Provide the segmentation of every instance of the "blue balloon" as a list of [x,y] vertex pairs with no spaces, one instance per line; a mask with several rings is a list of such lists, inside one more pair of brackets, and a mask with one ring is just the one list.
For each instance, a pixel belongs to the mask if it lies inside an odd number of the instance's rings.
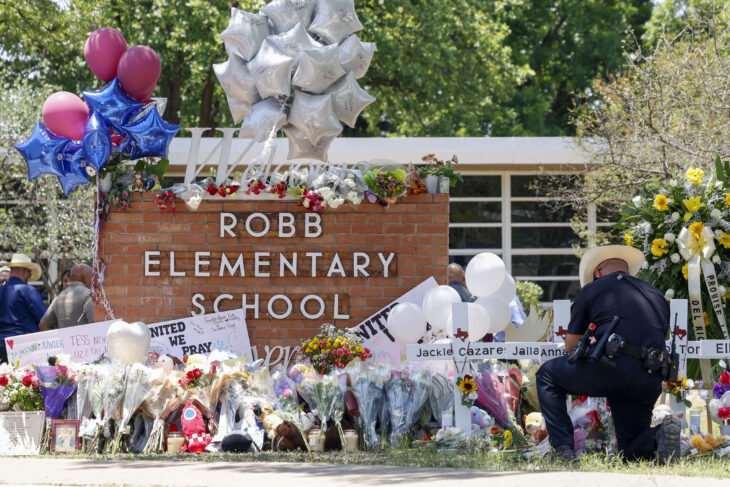
[[133,111],[142,106],[142,103],[127,95],[122,89],[116,78],[99,91],[83,91],[84,99],[93,112],[99,113],[114,130],[118,135],[124,135],[123,126],[127,121],[129,116]]
[[166,122],[160,116],[156,109],[152,109],[140,119],[133,123],[124,126],[124,130],[131,140],[131,153],[130,157],[132,160],[144,157],[161,157],[166,158],[170,141],[180,129],[180,126]]
[[14,146],[21,153],[25,160],[28,167],[28,179],[32,180],[42,175],[47,174],[58,176],[61,174],[57,166],[58,159],[71,139],[52,134],[39,120],[34,127],[32,135],[23,142]]
[[82,141],[85,158],[87,164],[86,171],[91,176],[96,175],[104,166],[111,152],[112,148],[111,138],[108,127],[103,117],[96,112],[92,112],[89,118]]
[[72,141],[66,147],[62,154],[62,158],[57,161],[57,166],[60,172],[58,179],[66,196],[80,185],[86,185],[91,183],[87,178],[86,165],[83,142]]

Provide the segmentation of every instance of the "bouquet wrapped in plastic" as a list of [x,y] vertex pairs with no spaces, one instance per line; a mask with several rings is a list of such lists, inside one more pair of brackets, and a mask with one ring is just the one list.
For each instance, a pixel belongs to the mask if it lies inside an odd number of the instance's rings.
[[291,422],[297,429],[301,435],[304,443],[309,452],[309,445],[304,430],[297,392],[297,386],[296,382],[283,373],[280,377],[276,378],[277,386],[277,398],[275,406],[282,420]]
[[185,375],[178,383],[185,393],[186,399],[195,405],[206,418],[211,422],[214,420],[213,416],[217,406],[218,398],[223,381],[223,376],[217,373],[220,363],[217,362],[209,363],[205,357],[199,356],[189,356]]
[[380,446],[380,442],[376,428],[378,422],[381,405],[385,399],[385,394],[384,387],[385,379],[382,368],[368,367],[361,367],[357,368],[353,368],[349,373],[351,384],[351,389],[357,401],[359,414],[362,422],[365,443],[369,449],[375,449]]
[[93,366],[85,365],[80,365],[78,369],[76,398],[76,419],[82,421],[89,418],[92,414],[93,392],[96,379],[95,371]]
[[384,206],[394,203],[407,192],[406,177],[406,172],[403,166],[396,164],[388,164],[370,167],[364,174],[363,178],[368,188],[364,195],[370,203],[378,203]]
[[454,407],[454,396],[453,391],[454,387],[453,383],[447,377],[440,373],[432,375],[429,396],[429,402],[434,419],[441,425],[443,412],[452,412]]
[[391,429],[389,439],[392,447],[403,443],[406,434],[408,430],[408,412],[410,405],[408,378],[408,373],[401,371],[393,370],[389,378],[385,384],[385,393],[387,398],[390,415],[390,421]]
[[527,445],[527,440],[510,419],[504,399],[504,391],[501,383],[496,379],[492,375],[487,369],[483,369],[474,377],[477,387],[477,397],[475,401],[476,406],[488,412],[500,427],[511,432],[512,443],[516,446],[522,447]]
[[147,394],[143,400],[140,408],[144,413],[153,418],[153,425],[147,442],[143,449],[144,453],[161,452],[164,450],[165,428],[166,421],[171,414],[185,404],[180,390],[176,383],[167,372],[161,369],[153,369],[150,375],[150,388]]
[[36,366],[36,371],[40,381],[41,392],[44,400],[45,414],[47,418],[58,418],[62,411],[66,402],[77,389],[76,383],[71,379],[68,368],[64,366],[56,365],[58,366]]
[[152,389],[151,370],[147,367],[139,363],[135,363],[129,369],[126,375],[126,380],[124,397],[122,403],[122,416],[117,428],[117,433],[112,453],[116,453],[120,445],[121,436],[128,433],[127,428],[134,414]]
[[407,432],[416,424],[427,401],[431,390],[431,373],[426,369],[417,369],[409,374],[409,392],[410,400],[407,411]]
[[97,367],[96,372],[96,378],[93,385],[92,406],[92,411],[96,419],[95,430],[93,439],[89,445],[89,451],[93,446],[98,444],[102,437],[109,438],[112,436],[112,421],[117,415],[117,410],[123,398],[125,389],[125,375],[126,369],[119,364],[108,364]]

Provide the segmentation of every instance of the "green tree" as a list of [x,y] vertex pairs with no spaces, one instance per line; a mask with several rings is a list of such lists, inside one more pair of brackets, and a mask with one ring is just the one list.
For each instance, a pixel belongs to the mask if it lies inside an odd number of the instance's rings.
[[56,262],[61,270],[77,262],[89,262],[92,255],[94,210],[94,194],[90,186],[80,187],[68,197],[64,197],[57,179],[51,176],[44,176],[28,182],[26,164],[13,145],[25,139],[28,131],[40,114],[40,103],[53,90],[25,80],[19,80],[14,87],[0,90],[0,104],[4,107],[2,120],[0,120],[0,185],[3,189],[3,196],[0,202],[0,260],[9,259],[12,253],[22,252],[31,256],[42,268],[41,280],[49,296],[53,297],[61,275],[52,281],[49,271],[51,263]]
[[505,41],[512,51],[512,64],[529,66],[533,73],[522,82],[507,103],[516,114],[514,121],[495,126],[493,135],[569,135],[573,133],[570,111],[576,104],[582,103],[595,78],[607,79],[611,75],[621,72],[625,65],[625,44],[635,45],[634,37],[641,38],[644,24],[650,18],[653,2],[649,0],[558,0],[549,2],[534,0],[514,3],[510,6],[507,18],[507,24],[510,32]]

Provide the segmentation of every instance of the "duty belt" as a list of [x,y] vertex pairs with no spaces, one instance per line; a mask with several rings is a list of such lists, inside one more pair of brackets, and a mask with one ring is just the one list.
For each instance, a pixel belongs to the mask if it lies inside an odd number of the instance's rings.
[[634,346],[626,342],[622,336],[615,333],[609,337],[606,347],[606,354],[611,358],[618,357],[624,355],[637,359],[651,372],[656,372],[662,369],[662,363],[665,358],[665,352],[660,349]]

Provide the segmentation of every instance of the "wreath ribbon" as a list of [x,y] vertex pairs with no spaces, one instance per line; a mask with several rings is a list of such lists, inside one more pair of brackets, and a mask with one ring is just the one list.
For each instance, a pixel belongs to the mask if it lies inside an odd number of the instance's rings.
[[705,226],[698,238],[686,227],[681,230],[677,238],[677,243],[680,254],[688,264],[688,291],[690,299],[690,308],[696,340],[702,340],[707,338],[706,329],[703,312],[701,294],[701,284],[700,275],[704,274],[704,280],[716,315],[725,339],[730,339],[724,314],[724,310],[719,290],[719,286],[714,266],[710,259],[715,252],[716,248],[713,241],[714,233],[710,227]]

